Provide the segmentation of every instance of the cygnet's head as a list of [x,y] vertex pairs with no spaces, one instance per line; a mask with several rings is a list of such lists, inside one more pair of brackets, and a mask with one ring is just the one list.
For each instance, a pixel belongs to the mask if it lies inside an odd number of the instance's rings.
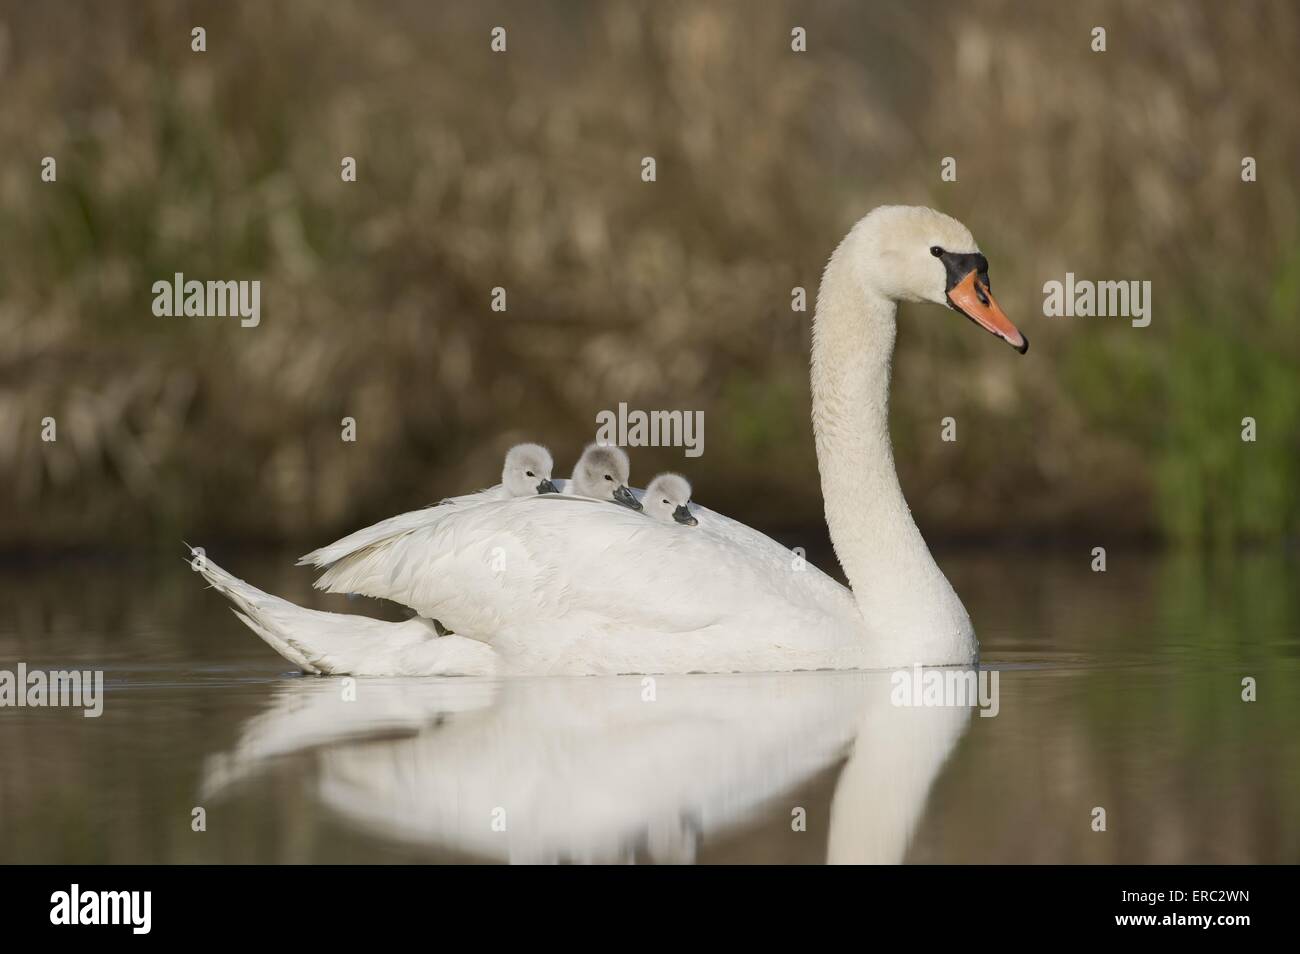
[[627,488],[630,477],[630,464],[627,454],[617,446],[593,444],[587,446],[575,467],[569,490],[573,494],[604,500],[610,500],[638,511],[644,509]]
[[511,497],[522,497],[546,493],[554,493],[558,491],[552,481],[553,460],[549,450],[537,444],[526,443],[514,446],[507,453],[502,473],[502,484]]
[[655,477],[647,487],[643,499],[646,512],[657,519],[667,522],[674,522],[693,527],[698,525],[698,520],[690,513],[689,506],[691,494],[691,486],[687,480],[678,474],[666,473]]

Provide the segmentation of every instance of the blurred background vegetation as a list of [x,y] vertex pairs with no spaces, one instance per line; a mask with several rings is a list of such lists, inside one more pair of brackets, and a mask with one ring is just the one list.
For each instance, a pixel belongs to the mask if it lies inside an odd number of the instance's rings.
[[[178,539],[315,544],[375,519],[496,481],[502,450],[521,438],[548,443],[564,475],[606,407],[703,409],[706,453],[693,461],[670,449],[634,451],[634,479],[671,466],[694,479],[697,500],[772,530],[821,525],[806,383],[810,314],[790,311],[792,286],[814,293],[826,258],[852,222],[878,203],[932,204],[969,224],[989,257],[1000,302],[1034,344],[1024,359],[940,308],[903,307],[892,422],[903,485],[925,531],[936,537],[1096,538],[1229,544],[1294,538],[1300,529],[1300,118],[1289,99],[1300,86],[1300,7],[1291,2],[1077,3],[607,3],[5,2],[0,18],[0,550],[175,546]],[[1081,278],[1152,280],[1153,321],[1042,318],[1043,283],[1069,271]],[[188,278],[262,280],[262,323],[153,316],[151,283],[180,271]],[[508,54],[490,52],[489,30],[508,28]],[[958,419],[958,442],[938,440],[943,416]],[[807,28],[808,53],[790,52],[792,27]],[[341,157],[357,158],[358,182],[340,181]],[[207,29],[207,53],[190,52],[191,27]],[[658,182],[640,181],[641,157],[656,157]],[[940,182],[942,157],[958,159],[958,181]],[[1241,158],[1257,158],[1258,182],[1241,182]],[[39,440],[44,416],[57,418],[58,442]],[[507,312],[490,310],[492,287],[508,289]],[[1091,52],[1092,27],[1107,28],[1107,52]],[[57,157],[58,182],[39,178],[45,155]],[[1244,416],[1258,420],[1257,443],[1240,441]],[[357,419],[357,443],[340,440],[342,417]]]

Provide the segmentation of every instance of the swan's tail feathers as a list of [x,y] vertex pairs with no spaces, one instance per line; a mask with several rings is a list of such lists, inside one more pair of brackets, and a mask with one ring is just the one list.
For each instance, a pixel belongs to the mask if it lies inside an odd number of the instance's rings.
[[438,636],[431,621],[418,617],[397,624],[361,616],[326,612],[304,608],[260,590],[228,573],[203,554],[190,563],[209,583],[231,601],[236,615],[277,653],[306,673],[390,676],[407,675],[494,675],[497,661],[495,653],[487,644],[459,636]]
[[301,623],[309,620],[312,612],[266,593],[233,576],[204,555],[190,548],[193,558],[189,563],[208,583],[231,601],[235,615],[284,658],[305,672],[320,673],[306,655],[295,648],[291,636],[292,624],[295,616],[299,616]]

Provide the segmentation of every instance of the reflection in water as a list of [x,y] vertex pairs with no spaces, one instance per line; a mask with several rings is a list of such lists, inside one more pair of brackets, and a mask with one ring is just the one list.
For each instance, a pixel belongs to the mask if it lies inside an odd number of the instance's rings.
[[[948,553],[939,559],[978,624],[984,665],[1001,670],[999,714],[975,719],[968,710],[894,709],[885,674],[825,673],[658,678],[655,702],[642,702],[641,679],[357,681],[357,701],[342,702],[342,681],[285,676],[286,666],[202,588],[182,560],[126,565],[89,559],[44,566],[0,565],[0,665],[105,670],[104,715],[87,720],[74,710],[0,708],[0,862],[261,863],[612,859],[806,863],[860,859],[921,862],[1224,863],[1300,861],[1300,577],[1294,558],[1265,553],[1202,559],[1110,550],[1107,573],[1092,573],[1084,548],[1060,554]],[[232,563],[274,591],[303,604],[341,612],[376,611],[369,602],[321,596],[284,556],[232,555]],[[1093,807],[1107,808],[1108,832],[1090,829]],[[1258,701],[1243,703],[1241,679],[1257,680]],[[207,831],[190,828],[194,808],[206,808]],[[505,809],[506,832],[491,831],[494,808]],[[806,810],[806,832],[792,831],[794,809]]]
[[[217,795],[287,753],[310,753],[316,769],[312,795],[353,825],[409,846],[415,843],[500,862],[694,862],[700,842],[715,840],[763,815],[780,816],[810,839],[824,839],[827,861],[899,863],[932,782],[970,719],[966,708],[907,708],[891,706],[889,673],[829,673],[764,676],[686,676],[517,680],[495,684],[461,680],[357,680],[356,701],[345,701],[338,680],[292,680],[279,687],[271,709],[249,720],[233,750],[209,761],[204,795]],[[828,767],[839,767],[828,818],[815,817],[824,807],[803,805],[789,796],[799,785]]]

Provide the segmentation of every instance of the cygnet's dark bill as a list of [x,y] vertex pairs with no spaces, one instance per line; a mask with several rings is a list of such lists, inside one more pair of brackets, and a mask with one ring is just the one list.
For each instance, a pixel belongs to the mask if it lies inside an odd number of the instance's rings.
[[675,510],[673,516],[676,521],[681,524],[694,527],[698,525],[698,519],[691,515],[686,505],[679,505]]
[[625,485],[617,488],[613,494],[613,500],[618,503],[639,512],[643,510],[643,505],[633,495]]
[[543,479],[538,483],[536,490],[536,494],[551,494],[559,492],[554,483],[549,479]]

